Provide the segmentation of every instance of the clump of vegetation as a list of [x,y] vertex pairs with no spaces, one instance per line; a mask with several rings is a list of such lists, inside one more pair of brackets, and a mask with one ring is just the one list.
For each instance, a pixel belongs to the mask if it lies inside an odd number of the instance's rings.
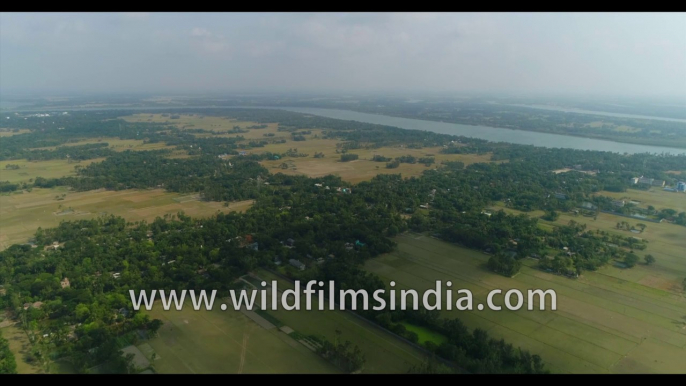
[[644,258],[646,265],[650,265],[654,263],[655,263],[656,259],[650,254],[648,254],[644,256]]
[[353,160],[357,160],[359,157],[359,155],[351,153],[344,153],[346,154],[342,154],[340,158],[341,162],[348,162]]
[[401,163],[406,163],[413,164],[417,162],[417,158],[411,155],[407,155],[403,156],[400,156],[395,159]]
[[624,258],[624,264],[629,268],[631,268],[635,266],[638,262],[640,260],[638,256],[633,253],[628,253]]
[[549,210],[551,211],[546,212],[541,218],[548,221],[556,221],[559,217],[559,213],[553,210]]
[[429,166],[435,163],[435,158],[433,157],[421,157],[423,158],[419,158],[418,161],[419,163],[423,164],[428,167]]
[[391,169],[398,168],[400,164],[400,161],[396,160],[395,160],[386,164],[386,168]]
[[501,274],[508,277],[514,276],[517,272],[518,273],[521,267],[521,262],[512,257],[501,254],[497,254],[488,259],[487,267],[494,272]]

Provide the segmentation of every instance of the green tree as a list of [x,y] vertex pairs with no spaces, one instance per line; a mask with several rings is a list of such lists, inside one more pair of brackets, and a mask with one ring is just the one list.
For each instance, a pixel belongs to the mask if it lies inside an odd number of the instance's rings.
[[639,257],[632,253],[630,253],[625,256],[624,261],[627,267],[631,268],[634,267],[639,260]]
[[646,254],[644,258],[646,265],[650,265],[656,261],[656,259],[650,254],[647,255]]

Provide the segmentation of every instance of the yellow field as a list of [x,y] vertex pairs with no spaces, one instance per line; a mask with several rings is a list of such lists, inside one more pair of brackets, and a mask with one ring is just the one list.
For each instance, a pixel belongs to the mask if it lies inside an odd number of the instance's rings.
[[[149,150],[166,149],[164,148],[173,149],[173,146],[169,146],[164,143],[146,143],[142,140],[128,139],[121,139],[109,137],[99,137],[97,138],[91,138],[73,142],[66,143],[61,145],[60,146],[76,146],[101,143],[108,143],[108,148],[117,151],[123,151],[127,150],[138,151]],[[53,150],[59,146],[51,146],[52,147],[46,147],[34,148],[31,150]]]
[[[286,139],[287,143],[277,144],[270,144],[260,148],[244,149],[251,153],[259,154],[264,152],[283,153],[292,148],[310,155],[306,157],[285,157],[281,159],[260,162],[273,173],[280,173],[316,177],[332,174],[354,183],[370,179],[379,174],[401,174],[405,177],[418,176],[425,170],[436,167],[443,161],[462,161],[467,165],[478,162],[490,162],[490,154],[476,155],[440,154],[441,147],[418,149],[410,149],[398,147],[389,147],[371,150],[352,150],[348,152],[358,154],[360,159],[349,162],[340,162],[340,154],[336,154],[336,146],[340,141],[332,139],[322,139],[322,129],[311,129],[306,141],[292,141],[290,132],[278,131],[278,124],[270,123],[266,129],[252,129],[247,133],[225,133],[235,126],[245,129],[259,123],[239,121],[227,118],[196,115],[181,115],[179,119],[170,119],[159,114],[138,114],[122,118],[134,122],[153,122],[173,124],[180,128],[200,128],[213,131],[218,134],[198,134],[198,137],[216,136],[225,137],[243,136],[246,140],[246,145],[248,140],[263,140]],[[418,158],[430,155],[435,157],[436,164],[429,167],[419,164],[401,164],[397,169],[387,169],[384,162],[373,162],[369,160],[376,154],[391,158],[407,155],[412,155]],[[325,158],[313,158],[315,152],[324,152]],[[280,168],[283,163],[289,164],[287,169]],[[273,133],[274,137],[264,137],[268,133]]]
[[[129,221],[151,221],[166,214],[175,214],[182,210],[191,217],[206,217],[218,212],[245,211],[253,204],[252,200],[230,203],[227,208],[220,202],[206,202],[193,199],[193,195],[182,195],[175,193],[168,193],[160,189],[150,190],[133,190],[113,191],[99,190],[83,192],[71,192],[66,188],[61,187],[50,189],[35,189],[31,192],[0,196],[0,216],[2,223],[0,230],[0,249],[4,249],[14,243],[24,243],[33,235],[38,227],[47,228],[54,227],[64,220],[90,219],[103,214],[112,214],[124,217]],[[56,197],[66,193],[64,200],[57,200]]]
[[[69,176],[76,174],[74,168],[78,165],[85,167],[90,164],[96,162],[101,162],[105,158],[98,158],[89,160],[69,162],[66,160],[30,161],[24,159],[4,161],[0,161],[0,181],[8,181],[12,183],[30,182],[28,181],[37,177],[50,178],[57,178]],[[20,168],[15,170],[5,168],[7,164],[12,164],[19,165]]]
[[[274,173],[282,173],[292,175],[305,175],[311,177],[318,177],[331,174],[353,183],[368,180],[379,174],[400,174],[404,177],[419,176],[426,170],[437,168],[444,161],[462,161],[467,165],[479,162],[490,162],[490,154],[480,155],[440,154],[441,147],[417,149],[412,149],[397,147],[385,147],[377,149],[361,149],[349,150],[349,153],[357,154],[360,159],[347,162],[340,162],[341,154],[336,153],[337,140],[329,139],[322,139],[320,130],[313,130],[311,135],[307,135],[307,141],[289,141],[283,144],[271,144],[261,148],[251,150],[255,153],[269,152],[282,153],[291,148],[297,149],[301,153],[308,154],[308,157],[285,157],[279,160],[262,161],[261,164]],[[422,164],[411,164],[401,163],[399,167],[394,169],[386,169],[386,162],[378,162],[370,161],[375,155],[381,155],[388,158],[394,158],[406,155],[411,155],[417,158],[431,156],[435,158],[436,163],[428,167]],[[324,158],[313,158],[316,152],[324,152]],[[285,163],[289,166],[286,170],[280,166]],[[320,138],[312,138],[318,134]]]
[[20,129],[16,131],[16,132],[10,129],[0,129],[0,138],[3,137],[7,137],[15,135],[22,134],[30,132],[30,130],[26,129]]
[[[169,117],[165,117],[160,114],[135,114],[121,118],[130,122],[140,122],[163,123],[176,126],[182,129],[186,128],[191,129],[202,129],[212,131],[218,134],[221,134],[231,130],[236,126],[245,129],[250,126],[259,125],[259,123],[253,122],[240,121],[226,117],[208,116],[197,114],[190,115],[188,114],[180,115],[178,119],[172,119]],[[230,135],[242,135],[248,139],[264,138],[263,133],[276,132],[277,123],[270,123],[266,129],[256,129],[252,130],[248,133],[232,134]],[[289,136],[289,132],[278,132],[284,136]]]

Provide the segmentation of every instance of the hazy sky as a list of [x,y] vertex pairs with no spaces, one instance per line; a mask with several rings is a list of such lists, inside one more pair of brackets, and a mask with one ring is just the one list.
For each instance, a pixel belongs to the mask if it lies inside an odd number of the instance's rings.
[[114,13],[38,14],[0,13],[0,90],[4,92],[140,92],[161,93],[255,91],[353,91],[524,92],[581,93],[627,95],[686,95],[686,13],[568,13],[488,13],[354,13],[350,14],[286,13],[152,13],[118,14]]

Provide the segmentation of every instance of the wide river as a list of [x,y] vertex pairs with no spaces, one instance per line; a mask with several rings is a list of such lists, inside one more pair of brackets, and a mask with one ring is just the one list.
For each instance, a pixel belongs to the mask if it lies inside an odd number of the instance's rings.
[[166,110],[200,108],[247,108],[280,109],[331,118],[392,126],[404,129],[411,129],[428,131],[437,133],[454,135],[484,139],[490,141],[529,145],[552,148],[569,148],[583,150],[606,151],[618,153],[653,153],[686,154],[686,149],[623,143],[604,140],[562,135],[481,126],[477,126],[404,118],[334,109],[301,107],[241,106],[182,106],[168,107],[164,106],[148,107],[123,107],[116,107],[78,108],[20,109],[14,110],[23,112],[48,111],[57,110],[61,111],[134,110]]
[[607,116],[611,117],[632,118],[652,120],[686,123],[686,119],[642,115],[618,113],[607,112],[603,111],[587,110],[575,108],[567,108],[555,106],[539,105],[511,104],[509,106],[514,106],[521,107],[544,110],[557,111],[590,115]]
[[289,107],[280,109],[337,119],[348,120],[399,127],[405,129],[423,130],[438,133],[478,138],[496,142],[504,142],[553,148],[568,148],[584,150],[609,151],[619,153],[659,153],[686,154],[686,149],[623,143],[589,138],[517,130],[431,121],[395,117],[334,109]]

